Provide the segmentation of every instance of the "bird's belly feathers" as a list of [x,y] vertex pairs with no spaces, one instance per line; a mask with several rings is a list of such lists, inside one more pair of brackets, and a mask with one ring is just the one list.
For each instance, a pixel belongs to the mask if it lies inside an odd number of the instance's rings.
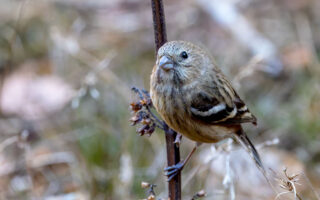
[[185,123],[181,126],[175,126],[175,124],[169,124],[169,126],[183,135],[192,140],[197,142],[208,143],[215,143],[220,141],[226,138],[232,137],[232,134],[235,133],[235,129],[227,127],[212,125],[205,125],[195,121],[189,121],[189,119],[185,119]]
[[151,96],[154,106],[163,119],[171,128],[180,133],[186,137],[192,140],[197,142],[208,143],[214,143],[229,137],[237,130],[233,127],[229,127],[214,125],[210,125],[201,123],[196,121],[191,118],[191,115],[188,111],[185,104],[179,95],[174,97],[171,95],[157,92],[157,90],[151,89]]

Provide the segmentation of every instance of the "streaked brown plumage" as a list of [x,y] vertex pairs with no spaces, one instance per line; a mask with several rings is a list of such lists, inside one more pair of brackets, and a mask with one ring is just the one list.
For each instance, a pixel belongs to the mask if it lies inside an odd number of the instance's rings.
[[155,108],[168,125],[176,131],[194,141],[202,143],[215,143],[223,139],[233,137],[238,139],[252,154],[257,164],[263,168],[258,154],[251,142],[243,131],[241,124],[249,122],[256,124],[256,118],[248,109],[244,102],[240,98],[224,75],[214,62],[210,55],[200,47],[189,42],[181,41],[172,41],[163,45],[158,52],[156,64],[153,69],[151,76],[151,97]]

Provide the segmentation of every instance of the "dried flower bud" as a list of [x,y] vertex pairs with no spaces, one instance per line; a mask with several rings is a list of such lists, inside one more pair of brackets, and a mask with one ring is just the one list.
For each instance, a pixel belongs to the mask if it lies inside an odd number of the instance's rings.
[[141,188],[145,188],[143,189],[148,188],[150,187],[150,183],[146,182],[141,182]]
[[149,135],[150,137],[155,130],[155,124],[152,124],[147,130],[148,137]]
[[142,109],[142,106],[140,102],[134,102],[130,103],[130,109],[135,112],[137,112]]
[[147,124],[148,125],[153,121],[149,118],[146,118],[142,120],[141,123],[145,125]]
[[147,100],[145,99],[141,99],[140,102],[141,105],[143,106],[147,105]]
[[155,200],[155,196],[151,194],[147,199],[150,200]]
[[144,111],[141,111],[137,114],[143,119],[145,119],[150,118],[149,114]]
[[140,116],[138,115],[134,115],[134,116],[130,118],[131,126],[133,126],[140,122],[142,120]]
[[140,100],[140,104],[143,106],[152,106],[152,99],[151,101],[150,97],[148,97]]
[[139,136],[143,136],[146,132],[147,134],[147,130],[151,127],[148,125],[143,125],[143,126],[137,129],[137,132],[141,135]]
[[[149,136],[151,136],[160,120],[156,120],[154,119],[158,117],[155,117],[150,109],[149,109],[152,105],[152,101],[148,92],[149,91],[143,90],[138,89],[134,87],[132,89],[134,93],[138,94],[139,96],[139,101],[131,102],[130,107],[133,112],[132,111],[133,116],[130,119],[131,125],[134,126],[141,123],[141,127],[137,128],[136,132],[138,132],[140,136],[142,136],[146,134]],[[159,125],[160,128],[163,125]]]
[[198,191],[196,195],[199,197],[205,197],[206,196],[206,192],[204,190],[200,190],[199,193]]
[[206,196],[206,194],[204,190],[201,190],[195,194],[192,199],[193,200],[201,198]]

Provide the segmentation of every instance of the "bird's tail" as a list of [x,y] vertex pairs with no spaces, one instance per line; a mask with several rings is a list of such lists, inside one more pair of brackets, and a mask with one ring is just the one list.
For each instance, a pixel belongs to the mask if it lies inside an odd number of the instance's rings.
[[256,165],[266,179],[266,180],[272,189],[275,193],[275,194],[279,194],[268,177],[268,175],[265,169],[258,153],[256,149],[242,128],[240,128],[240,130],[236,132],[235,136],[239,143],[247,150],[250,155],[254,160]]
[[265,176],[266,172],[264,168],[263,164],[258,153],[256,149],[246,134],[241,127],[240,129],[236,134],[236,138],[241,145],[247,150],[250,155],[254,160],[258,168],[262,171]]

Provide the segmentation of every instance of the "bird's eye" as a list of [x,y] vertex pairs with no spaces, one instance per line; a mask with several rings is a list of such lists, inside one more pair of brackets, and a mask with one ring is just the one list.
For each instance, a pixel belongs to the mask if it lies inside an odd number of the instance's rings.
[[182,58],[187,59],[188,58],[188,54],[184,51],[180,54]]

